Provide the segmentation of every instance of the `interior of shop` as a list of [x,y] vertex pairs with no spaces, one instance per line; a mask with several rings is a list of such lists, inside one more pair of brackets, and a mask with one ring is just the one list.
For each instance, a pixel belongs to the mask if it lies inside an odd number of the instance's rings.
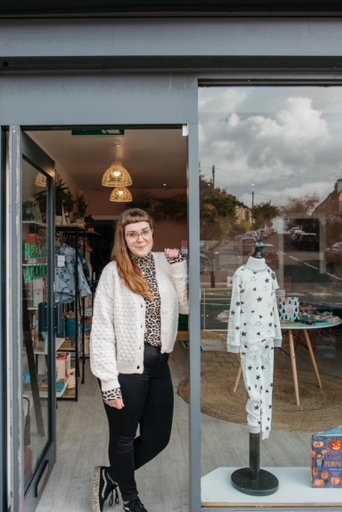
[[[74,202],[66,213],[68,217],[63,223],[71,223],[79,213],[77,209],[77,200],[83,199],[83,205],[86,210],[82,217],[92,217],[91,223],[102,230],[101,221],[105,226],[105,221],[111,220],[130,204],[145,204],[149,206],[153,200],[169,200],[170,209],[174,200],[184,201],[186,194],[187,138],[183,136],[181,128],[135,129],[112,129],[94,130],[51,130],[28,132],[29,136],[54,160],[58,178],[71,192]],[[108,168],[114,163],[121,163],[129,172],[133,181],[127,188],[131,194],[127,201],[120,202],[120,197],[109,199],[114,187],[102,186],[102,178]],[[164,230],[160,230],[157,250],[165,245]],[[158,210],[161,220],[167,220],[167,213],[170,219],[173,212],[166,212],[163,216]]]
[[[64,466],[64,452],[72,463],[62,476],[56,466],[53,474],[57,479],[58,497],[47,505],[49,490],[45,491],[39,506],[43,509],[70,509],[70,503],[83,503],[86,509],[91,500],[88,486],[81,500],[65,493],[65,503],[61,503],[61,490],[71,482],[76,474],[73,462],[88,468],[84,477],[79,473],[82,483],[91,482],[93,465],[107,462],[107,437],[105,417],[97,382],[89,369],[89,342],[93,301],[97,282],[103,268],[110,260],[116,219],[123,210],[132,206],[148,209],[157,224],[154,250],[163,251],[164,247],[181,247],[187,250],[187,139],[179,127],[154,129],[54,130],[31,131],[27,134],[54,162],[53,177],[55,189],[56,224],[55,240],[56,256],[55,296],[58,306],[56,310],[56,340],[57,450],[57,460]],[[47,184],[45,176],[24,159],[23,164],[23,192],[24,291],[23,303],[26,322],[24,331],[33,342],[33,355],[27,350],[24,355],[24,390],[25,450],[25,489],[29,484],[46,446],[49,427],[49,416],[47,404],[48,391],[47,348],[47,326],[42,307],[46,302],[46,222]],[[59,261],[71,252],[76,258],[84,259],[84,284],[77,272],[78,293],[64,288]],[[107,185],[104,181],[105,172],[113,166],[124,168],[131,178],[126,187]],[[77,447],[78,454],[71,454],[76,445],[70,442],[69,427],[76,432],[80,442],[86,442],[88,449]],[[91,422],[85,419],[94,405],[95,431],[90,432]],[[183,428],[187,429],[186,411],[182,414]],[[187,354],[182,352],[182,365],[187,366]],[[89,462],[80,464],[79,455],[86,456]],[[38,393],[32,393],[35,373]],[[184,482],[187,478],[188,464],[184,462]],[[183,500],[187,500],[188,488],[185,484]],[[64,208],[57,212],[61,200]],[[119,196],[111,197],[118,190]],[[178,379],[187,373],[185,369]],[[83,415],[82,426],[78,423]],[[85,287],[83,295],[80,284]],[[180,444],[176,450],[181,453]],[[120,194],[124,188],[124,198]],[[79,337],[80,344],[75,341]]]

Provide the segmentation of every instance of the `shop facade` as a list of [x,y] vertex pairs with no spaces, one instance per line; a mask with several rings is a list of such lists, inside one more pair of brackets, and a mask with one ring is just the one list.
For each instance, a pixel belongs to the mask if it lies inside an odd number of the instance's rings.
[[[219,331],[221,324],[208,325],[229,307],[227,298],[233,272],[240,262],[240,245],[228,247],[226,255],[213,250],[218,238],[223,241],[226,230],[226,244],[235,243],[234,237],[270,224],[282,236],[296,226],[258,221],[256,205],[269,202],[280,205],[279,196],[287,191],[286,183],[296,171],[290,157],[287,162],[289,173],[281,175],[274,155],[258,153],[265,133],[278,144],[275,134],[288,125],[290,136],[283,150],[298,160],[303,148],[315,155],[305,163],[314,170],[296,188],[299,197],[317,193],[308,185],[313,175],[320,174],[319,186],[324,187],[324,195],[314,205],[319,225],[317,233],[322,241],[329,216],[324,206],[333,191],[339,187],[338,161],[320,160],[313,149],[330,138],[332,151],[340,120],[341,54],[341,19],[332,12],[307,11],[296,16],[263,12],[257,17],[247,12],[230,15],[221,7],[209,17],[188,12],[179,16],[114,15],[104,18],[103,12],[93,17],[72,15],[60,16],[15,18],[15,13],[0,21],[0,45],[2,68],[0,76],[0,105],[2,181],[1,194],[2,277],[1,384],[2,474],[8,477],[2,480],[3,510],[33,510],[52,469],[56,455],[54,380],[50,378],[49,398],[43,440],[33,477],[25,487],[24,433],[25,421],[22,390],[24,385],[22,347],[25,341],[22,280],[22,254],[23,230],[21,206],[26,177],[38,171],[48,179],[50,196],[45,232],[44,254],[39,255],[41,266],[45,266],[45,301],[48,305],[47,331],[52,334],[54,322],[53,304],[53,201],[50,168],[54,165],[39,148],[26,139],[26,131],[124,126],[129,127],[175,127],[183,129],[188,138],[188,224],[190,313],[189,318],[190,340],[201,340],[203,331]],[[203,478],[212,468],[202,469],[202,436],[206,437],[206,427],[201,420],[201,367],[204,363],[200,343],[190,343],[189,385],[191,390],[189,411],[190,511],[196,511],[206,504],[200,489],[206,484]],[[207,227],[200,212],[204,202],[199,179],[199,164],[203,183],[232,195],[246,205],[251,201],[251,208],[241,208],[240,232],[232,230],[229,221],[217,231]],[[325,252],[336,240],[331,235],[328,245],[320,243],[317,267],[320,275],[335,274],[335,281],[316,284],[337,303],[339,275],[326,267]],[[303,282],[295,272],[287,274],[288,264],[280,260],[279,287],[299,296]],[[255,165],[242,166],[244,159],[260,160],[260,171],[270,183],[272,174],[277,177],[278,185],[261,191],[263,182],[253,175]],[[225,141],[234,141],[239,127],[248,133],[244,146],[224,147]],[[227,157],[227,166],[212,161],[215,143]],[[209,260],[209,268],[201,274],[200,249]],[[307,125],[294,115],[288,123],[289,111],[310,117]],[[286,251],[284,236],[274,244],[283,255]],[[54,370],[53,354],[46,354],[50,375]],[[315,122],[318,128],[312,136],[301,137]],[[244,173],[248,170],[242,185],[232,177]],[[233,266],[225,266],[224,257],[235,258]],[[214,309],[207,315],[214,288]],[[254,133],[260,142],[251,152]],[[219,499],[210,497],[207,502],[218,506]],[[305,287],[305,299],[313,291]],[[300,209],[291,218],[298,220]],[[310,505],[319,509],[319,501]],[[246,158],[237,158],[243,151]]]

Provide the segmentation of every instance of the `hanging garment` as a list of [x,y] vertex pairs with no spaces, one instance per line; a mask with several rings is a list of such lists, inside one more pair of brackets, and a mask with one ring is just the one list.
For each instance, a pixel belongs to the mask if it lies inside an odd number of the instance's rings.
[[263,438],[268,437],[271,427],[272,390],[273,386],[273,372],[274,346],[281,346],[282,337],[277,303],[276,292],[278,285],[275,273],[267,266],[264,259],[258,259],[250,257],[247,263],[238,268],[233,277],[233,283],[228,327],[227,348],[229,352],[240,353],[245,385],[249,396],[247,404],[247,423],[252,433],[263,432]]
[[83,270],[83,265],[78,257],[76,263],[76,250],[72,247],[64,243],[57,251],[57,257],[55,289],[56,300],[63,303],[68,303],[73,302],[76,298],[76,277],[75,273],[77,270],[77,277],[78,291],[81,297],[86,297],[87,295],[91,295],[91,291]]
[[87,282],[90,288],[91,286],[91,279],[90,270],[87,262],[85,258],[83,258],[82,261],[82,266],[84,275],[86,278]]
[[93,272],[91,258],[92,252],[93,252],[91,247],[90,247],[89,243],[86,243],[85,250],[85,261],[88,269],[89,275],[90,288],[91,287],[92,287]]

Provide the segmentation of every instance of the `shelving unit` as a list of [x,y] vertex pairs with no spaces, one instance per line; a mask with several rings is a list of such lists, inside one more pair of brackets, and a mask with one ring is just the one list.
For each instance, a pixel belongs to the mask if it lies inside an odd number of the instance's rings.
[[[45,320],[43,311],[40,306],[46,304],[46,277],[47,269],[46,236],[47,225],[39,222],[23,220],[22,224],[25,237],[24,247],[23,262],[24,300],[24,314],[27,327],[27,335],[31,343],[26,342],[26,351],[30,351],[27,357],[28,361],[27,376],[27,380],[31,383],[32,391],[25,391],[26,395],[31,396],[33,403],[39,404],[39,399],[35,395],[39,392],[39,398],[48,398],[48,358],[49,350],[47,332],[47,325],[44,337],[40,331]],[[56,380],[56,397],[61,399],[68,385],[68,380],[60,381]],[[55,335],[55,350],[57,354],[65,339]]]
[[[71,361],[71,372],[66,389],[61,394],[60,399],[65,399],[78,400],[78,392],[79,378],[84,384],[85,368],[85,354],[84,350],[85,344],[85,303],[79,292],[79,279],[77,266],[79,257],[84,255],[79,252],[79,243],[82,242],[82,246],[85,247],[85,229],[78,225],[64,225],[62,226],[56,226],[56,234],[63,237],[65,243],[75,250],[74,282],[75,290],[75,296],[73,301],[64,303],[65,329],[66,336],[63,342],[59,347],[57,353],[70,353]],[[57,257],[57,267],[58,265],[58,255]],[[73,316],[68,316],[69,312]]]
[[89,358],[89,349],[90,335],[92,320],[94,300],[94,296],[98,280],[98,276],[96,274],[94,262],[96,257],[96,249],[99,245],[97,243],[102,235],[101,234],[91,230],[87,230],[85,233],[86,239],[89,244],[90,249],[92,253],[92,257],[90,259],[91,264],[90,281],[91,290],[90,305],[88,301],[88,307],[85,308],[85,320],[84,327],[85,331],[84,336],[84,354],[85,358]]
[[[23,251],[23,286],[26,338],[25,344],[27,356],[26,378],[29,383],[33,405],[37,408],[36,415],[39,420],[40,398],[48,398],[48,358],[49,350],[47,338],[47,326],[42,327],[42,323],[45,322],[42,306],[46,303],[46,276],[47,272],[46,239],[47,224],[26,219],[23,223],[24,242]],[[84,227],[72,225],[56,226],[56,232],[63,235],[69,242],[72,237],[75,243],[69,245],[75,250],[74,283],[75,294],[74,301],[55,303],[55,307],[59,306],[58,316],[64,320],[63,335],[58,334],[57,324],[54,328],[56,360],[57,371],[64,355],[70,354],[71,368],[66,375],[56,379],[56,398],[78,400],[78,389],[79,381],[84,382],[86,356],[85,351],[85,337],[86,333],[85,314],[85,301],[79,292],[79,278],[77,263],[80,256],[79,241],[85,248],[86,232]],[[41,420],[41,432],[45,429]],[[68,318],[68,312],[74,316]],[[72,327],[75,332],[68,332]],[[59,262],[57,257],[57,267]]]
[[35,349],[39,342],[39,332],[38,303],[47,300],[46,276],[47,274],[47,224],[31,220],[22,220],[23,244],[22,269],[22,277],[23,285],[22,289],[23,297],[23,338],[24,342],[23,373],[24,388],[23,389],[23,396],[28,398],[30,405],[27,412],[28,414],[32,404],[35,414],[37,428],[37,432],[41,437],[45,436],[46,428],[39,389],[39,377],[37,365],[37,361],[35,357]]
[[[43,376],[46,376],[48,348],[46,342],[43,340],[39,340],[38,345],[34,348],[34,352],[38,377],[39,389],[39,393],[40,397],[44,398],[48,398],[47,386],[44,385],[45,381]],[[56,378],[56,398],[62,398],[68,386],[70,379],[68,378],[61,378],[63,379]],[[65,338],[55,337],[55,345],[56,357],[57,359],[58,352],[61,348],[65,342]],[[57,361],[56,364],[57,367]]]

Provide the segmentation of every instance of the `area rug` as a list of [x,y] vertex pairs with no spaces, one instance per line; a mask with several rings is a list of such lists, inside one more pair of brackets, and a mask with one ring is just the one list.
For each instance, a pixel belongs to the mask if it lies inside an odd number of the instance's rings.
[[[342,421],[342,379],[325,374],[321,374],[323,389],[319,389],[314,373],[309,371],[298,371],[300,401],[302,405],[296,406],[295,399],[292,373],[291,369],[277,369],[274,376],[273,407],[273,417],[272,428],[279,431],[318,432],[341,425]],[[235,394],[233,390],[237,368],[229,365],[223,365],[216,368],[212,367],[204,369],[202,373],[202,412],[219,419],[241,424],[246,424],[246,413],[245,409],[247,396],[242,378]],[[189,382],[186,378],[178,387],[178,393],[187,403],[189,399]],[[217,358],[221,357],[219,353],[214,353]]]

